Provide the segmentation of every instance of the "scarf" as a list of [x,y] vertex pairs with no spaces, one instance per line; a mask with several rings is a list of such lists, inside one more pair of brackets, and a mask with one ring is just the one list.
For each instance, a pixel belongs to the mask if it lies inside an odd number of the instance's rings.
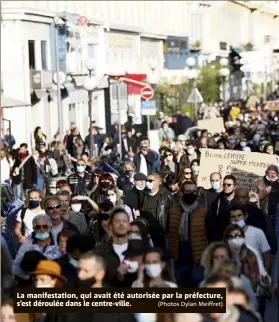
[[193,210],[195,210],[197,207],[198,203],[196,200],[192,205],[188,205],[181,201],[181,206],[183,210],[183,211],[180,222],[179,233],[182,241],[186,241],[188,240],[189,222],[189,214],[191,214]]

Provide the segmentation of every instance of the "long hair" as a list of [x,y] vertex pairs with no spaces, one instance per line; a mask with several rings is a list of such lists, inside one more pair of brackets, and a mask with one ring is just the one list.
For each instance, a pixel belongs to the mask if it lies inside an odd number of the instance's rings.
[[35,193],[39,194],[40,199],[41,197],[40,205],[41,209],[44,209],[44,196],[42,191],[38,189],[37,189],[33,188],[35,189],[30,189],[26,194],[26,207],[28,207],[28,205],[31,193]]

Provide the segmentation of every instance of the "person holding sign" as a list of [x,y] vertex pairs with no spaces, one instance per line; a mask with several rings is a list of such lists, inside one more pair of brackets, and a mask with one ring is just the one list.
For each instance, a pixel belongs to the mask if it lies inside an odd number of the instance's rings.
[[273,222],[273,227],[275,223],[275,213],[279,198],[279,188],[278,167],[275,165],[269,165],[266,171],[266,175],[262,178],[254,181],[251,189],[258,194],[260,202],[260,207],[265,213],[269,215]]

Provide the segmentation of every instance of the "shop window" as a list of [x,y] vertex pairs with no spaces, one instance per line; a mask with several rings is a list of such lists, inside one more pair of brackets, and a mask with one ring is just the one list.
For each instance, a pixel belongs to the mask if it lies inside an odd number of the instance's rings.
[[47,41],[41,41],[41,56],[42,70],[47,70]]
[[29,69],[35,69],[35,41],[33,40],[28,40],[28,47],[29,63]]

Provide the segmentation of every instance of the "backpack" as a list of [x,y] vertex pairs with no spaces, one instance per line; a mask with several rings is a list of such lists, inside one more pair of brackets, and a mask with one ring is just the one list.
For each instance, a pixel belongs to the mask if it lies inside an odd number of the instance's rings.
[[27,209],[28,208],[23,208],[21,211],[20,217],[21,219],[21,233],[23,237],[25,234],[25,226],[23,222]]

